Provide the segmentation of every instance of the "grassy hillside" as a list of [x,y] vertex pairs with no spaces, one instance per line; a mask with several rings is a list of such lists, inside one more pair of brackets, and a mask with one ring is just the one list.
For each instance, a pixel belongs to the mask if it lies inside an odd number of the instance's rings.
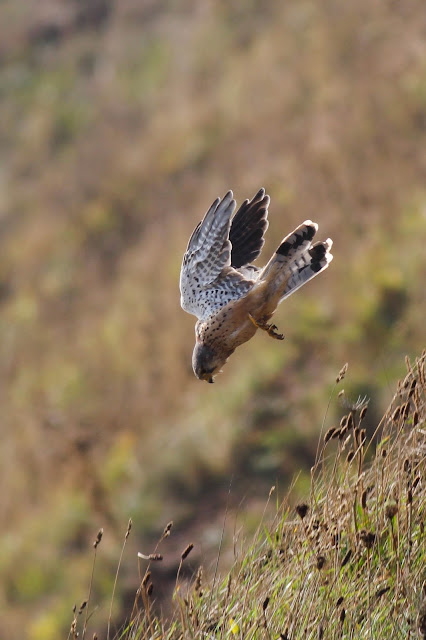
[[[231,514],[243,503],[247,528],[255,527],[264,497],[273,483],[285,489],[297,469],[309,469],[315,458],[318,433],[341,419],[335,394],[324,416],[337,371],[349,360],[351,375],[346,394],[372,398],[364,425],[370,435],[392,396],[405,354],[415,358],[424,343],[426,195],[426,49],[424,4],[419,0],[403,3],[366,1],[312,3],[306,0],[265,7],[265,3],[187,2],[41,0],[36,4],[6,0],[0,6],[0,384],[2,444],[0,458],[0,605],[3,633],[12,640],[25,634],[32,640],[56,638],[68,628],[70,607],[87,586],[86,548],[96,530],[104,526],[102,579],[98,583],[98,602],[108,602],[118,549],[129,517],[137,534],[128,540],[133,551],[151,547],[168,518],[174,519],[175,564],[190,532],[202,540],[198,558],[215,558],[231,476]],[[280,346],[262,334],[236,352],[215,385],[202,385],[191,373],[194,320],[179,308],[178,280],[181,257],[191,231],[215,197],[232,187],[239,202],[263,185],[271,195],[270,226],[262,260],[266,261],[282,237],[307,217],[319,222],[321,238],[333,237],[335,259],[329,270],[280,308],[275,321],[287,338]],[[117,617],[133,587],[133,564],[125,559],[122,574],[129,577],[116,596]],[[296,489],[302,493],[308,484],[305,470]],[[224,566],[232,561],[232,544],[223,556]]]
[[[173,593],[174,615],[169,619],[155,613],[156,565],[167,556],[169,539],[173,534],[172,523],[167,525],[152,554],[146,555],[139,564],[140,580],[131,615],[116,638],[245,638],[317,639],[322,638],[387,638],[426,637],[426,568],[424,518],[426,505],[425,480],[426,441],[425,432],[426,353],[412,365],[407,361],[407,375],[400,382],[389,407],[377,426],[374,440],[367,440],[363,423],[368,412],[368,403],[348,404],[338,427],[330,429],[323,436],[316,462],[312,469],[310,491],[305,501],[292,506],[291,492],[278,507],[271,524],[265,513],[275,498],[276,486],[272,487],[252,543],[244,538],[244,532],[234,523],[234,560],[230,572],[206,581],[202,565],[188,582],[182,570],[193,550],[193,542],[183,548]],[[75,613],[71,627],[71,637],[85,636],[96,624],[90,624],[90,596]],[[365,464],[369,452],[373,454],[372,463]]]

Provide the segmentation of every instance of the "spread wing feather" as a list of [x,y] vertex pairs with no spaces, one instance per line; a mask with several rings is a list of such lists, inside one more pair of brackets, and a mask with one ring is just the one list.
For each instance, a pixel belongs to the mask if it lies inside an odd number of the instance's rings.
[[251,201],[245,200],[242,204],[233,218],[229,235],[229,239],[232,245],[231,260],[231,265],[237,269],[249,264],[258,257],[264,244],[264,236],[269,224],[267,218],[270,199],[268,195],[265,195],[265,191],[262,187]]
[[[180,279],[181,305],[184,310],[196,316],[203,321],[207,319],[232,300],[238,299],[247,293],[253,284],[253,280],[247,278],[231,266],[231,254],[232,246],[229,238],[232,212],[236,209],[232,191],[229,191],[222,200],[216,199],[201,221],[194,230],[183,258]],[[238,233],[235,237],[240,238],[242,234]],[[240,221],[242,225],[242,215]]]
[[192,272],[198,278],[201,285],[205,286],[210,284],[217,278],[224,267],[230,264],[231,245],[229,239],[230,218],[235,208],[232,191],[229,191],[221,201],[219,197],[214,201],[202,220],[197,226],[191,236],[183,261],[183,267]]

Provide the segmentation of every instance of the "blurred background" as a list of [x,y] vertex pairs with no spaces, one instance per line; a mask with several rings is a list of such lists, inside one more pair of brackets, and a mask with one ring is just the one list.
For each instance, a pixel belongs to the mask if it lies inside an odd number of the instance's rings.
[[[87,598],[94,537],[103,526],[92,597],[96,629],[105,629],[118,556],[130,516],[133,520],[114,605],[114,624],[129,616],[138,579],[136,551],[151,552],[167,521],[174,520],[173,534],[164,546],[165,562],[157,570],[159,604],[188,541],[196,544],[188,566],[214,568],[227,506],[231,532],[225,535],[221,563],[232,562],[232,531],[256,528],[272,484],[280,500],[301,468],[295,493],[305,494],[322,424],[327,428],[339,420],[342,410],[332,387],[341,366],[350,362],[344,387],[350,398],[365,394],[371,399],[368,418],[371,431],[391,398],[407,354],[413,358],[422,349],[424,336],[426,253],[426,20],[423,0],[380,0],[263,2],[128,0],[2,0],[0,11],[0,608],[4,638],[55,639],[68,633],[73,605]],[[190,234],[213,200],[232,188],[238,203],[264,186],[271,196],[270,224],[261,264],[267,261],[282,237],[308,217],[320,223],[319,239],[332,238],[334,259],[330,269],[281,306],[274,320],[287,339],[279,344],[261,333],[237,351],[213,386],[194,379],[191,366],[195,319],[179,309],[179,266]]]

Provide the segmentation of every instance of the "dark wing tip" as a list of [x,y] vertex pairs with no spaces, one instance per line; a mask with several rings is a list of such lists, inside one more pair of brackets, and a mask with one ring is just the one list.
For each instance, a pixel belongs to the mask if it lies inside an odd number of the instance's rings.
[[233,218],[229,238],[232,244],[231,264],[234,268],[238,268],[247,264],[256,259],[260,253],[264,243],[263,235],[268,226],[267,216],[270,199],[265,193],[265,189],[262,186],[251,200],[246,199],[242,204]]

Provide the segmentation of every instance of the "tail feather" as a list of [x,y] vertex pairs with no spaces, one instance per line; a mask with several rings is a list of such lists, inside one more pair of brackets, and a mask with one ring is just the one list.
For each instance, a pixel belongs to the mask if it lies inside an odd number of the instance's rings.
[[330,252],[332,245],[332,241],[329,237],[325,242],[318,242],[311,247],[305,250],[297,259],[292,261],[287,267],[291,273],[281,297],[280,302],[292,294],[307,282],[326,269],[334,257]]
[[262,271],[260,278],[265,279],[277,273],[277,267],[281,274],[285,273],[285,269],[295,263],[311,246],[312,240],[319,226],[308,219],[306,221],[297,227],[292,233],[285,237],[276,251]]
[[311,245],[312,240],[318,229],[318,225],[310,220],[306,220],[282,241],[276,252],[276,256],[273,258],[280,260],[284,266],[284,264],[291,263],[306,251]]
[[310,220],[306,220],[284,239],[273,256],[258,277],[258,281],[271,281],[279,291],[279,302],[286,298],[310,280],[327,268],[333,257],[330,252],[332,245],[331,239],[313,244],[312,241],[318,229],[318,225]]

